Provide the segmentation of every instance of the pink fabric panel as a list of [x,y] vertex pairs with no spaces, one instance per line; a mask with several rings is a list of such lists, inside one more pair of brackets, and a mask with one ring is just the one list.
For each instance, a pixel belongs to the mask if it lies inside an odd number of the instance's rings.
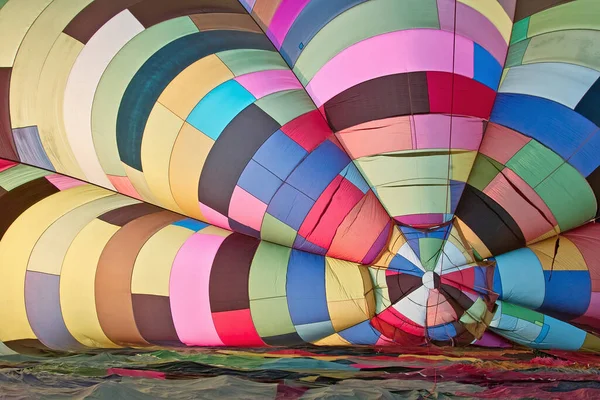
[[[401,73],[420,71],[432,71],[453,72],[453,59],[454,37],[452,33],[439,30],[424,29],[397,31],[380,35],[367,39],[355,44],[339,53],[322,67],[312,79],[306,89],[318,107],[339,93],[358,84],[378,77]],[[471,78],[474,76],[474,50],[472,41],[456,36],[456,50],[458,55],[454,67],[455,73]]]
[[267,35],[279,51],[285,38],[294,21],[304,8],[311,0],[283,0],[280,4],[272,19],[267,32]]
[[600,292],[592,292],[591,295],[590,303],[587,310],[583,316],[576,318],[573,322],[580,324],[583,324],[598,328],[600,327]]
[[17,163],[4,159],[0,159],[0,172],[1,172],[16,165],[17,165]]
[[457,149],[478,150],[483,134],[483,121],[477,118],[452,116],[441,114],[424,114],[413,116],[417,148],[422,149],[448,148],[450,137],[451,125],[452,123],[451,148]]
[[210,305],[209,292],[210,274],[213,262],[219,248],[225,238],[220,236],[197,233],[189,238],[180,249],[174,261],[171,273],[169,290],[171,310],[175,327],[180,340],[187,345],[208,346],[222,346],[223,344],[217,332],[213,322]]
[[119,176],[107,175],[108,178],[118,192],[131,197],[141,200],[143,200],[141,196],[133,186],[128,178]]
[[357,159],[361,157],[394,151],[407,150],[412,149],[410,117],[404,116],[371,121],[337,132],[336,136],[352,159]]
[[203,203],[199,202],[199,206],[201,211],[207,222],[211,224],[228,230],[232,230],[229,224],[229,219],[208,206],[204,205]]
[[414,214],[399,216],[395,216],[394,219],[399,222],[406,225],[415,226],[427,226],[436,225],[444,222],[444,214],[438,213],[433,213],[431,214]]
[[[502,174],[498,174],[485,189],[483,192],[495,201],[511,215],[520,228],[527,242],[540,236],[553,229],[553,225],[549,224],[543,216],[516,191]],[[545,213],[547,218],[554,222],[549,218],[552,214]],[[529,199],[530,193],[525,193]],[[531,188],[531,192],[535,193]],[[535,197],[540,198],[536,194]],[[513,181],[511,176],[511,182]]]
[[255,230],[260,231],[264,215],[267,209],[267,204],[265,204],[238,186],[236,186],[231,199],[229,209],[229,217]]
[[489,123],[485,132],[480,151],[483,154],[505,165],[523,146],[525,146],[531,139],[509,128],[493,123]]
[[455,0],[438,0],[438,11],[441,29],[448,32],[455,32],[454,27],[455,5],[456,3],[456,20],[457,22],[456,33],[462,37],[467,38],[478,44],[484,48],[498,61],[500,65],[504,65],[508,45],[500,33],[491,21],[477,11],[466,5]]
[[535,206],[543,212],[547,219],[555,225],[558,225],[558,223],[554,216],[552,212],[546,204],[533,188],[518,175],[509,168],[505,168],[502,172],[509,179],[511,183],[519,189]]
[[291,70],[265,70],[242,75],[235,78],[235,80],[247,90],[257,99],[259,99],[273,93],[281,91],[296,89],[302,89],[302,86]]
[[67,189],[79,186],[86,184],[79,180],[66,176],[56,174],[52,174],[52,175],[45,176],[47,180],[60,190],[67,190]]

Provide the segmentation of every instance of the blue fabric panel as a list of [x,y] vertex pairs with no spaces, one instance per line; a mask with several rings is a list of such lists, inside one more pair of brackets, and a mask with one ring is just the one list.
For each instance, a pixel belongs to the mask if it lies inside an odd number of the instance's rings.
[[12,132],[19,159],[24,163],[25,163],[52,171],[56,171],[48,157],[41,141],[37,126],[29,126],[31,127],[17,128],[13,129]]
[[560,320],[546,316],[544,319],[544,323],[548,325],[547,333],[544,339],[539,342],[541,346],[535,346],[549,349],[552,348],[558,348],[562,350],[579,350],[585,341],[586,335],[585,331]]
[[389,268],[391,270],[400,271],[403,273],[409,274],[414,276],[423,277],[424,272],[404,257],[398,254],[394,256],[394,257],[390,263]]
[[307,240],[302,235],[297,235],[293,245],[294,248],[300,250],[309,252],[315,254],[324,255],[327,253],[327,249],[325,249]]
[[575,108],[575,112],[576,111],[585,117],[593,122],[598,126],[600,126],[600,77],[589,89],[580,101]]
[[474,267],[474,290],[484,295],[488,295],[489,294],[487,290],[488,288],[486,278],[487,267]]
[[364,194],[368,192],[370,188],[368,184],[360,173],[356,167],[354,163],[349,163],[340,173],[341,177],[342,176],[353,184]]
[[494,57],[484,48],[476,43],[474,45],[474,79],[479,82],[489,87],[495,91],[497,91],[502,73],[502,67]]
[[333,19],[348,9],[367,0],[312,0],[302,11],[296,19],[287,34],[280,49],[281,55],[288,64],[293,67],[300,55],[303,49],[318,32]]
[[280,130],[278,130],[260,147],[253,157],[254,160],[272,172],[281,179],[285,180],[307,154],[305,150]]
[[209,226],[209,224],[192,219],[187,218],[189,219],[184,219],[173,223],[172,225],[183,227],[196,232],[208,226]]
[[298,334],[303,340],[307,342],[311,342],[316,341],[335,333],[333,326],[331,321],[323,321],[314,323],[299,325],[295,325],[295,328]]
[[600,132],[596,132],[591,139],[587,140],[581,149],[576,152],[568,162],[585,177],[589,176],[600,164]]
[[292,173],[287,181],[291,185],[298,189],[309,197],[316,201],[325,189],[340,172],[351,162],[349,158],[342,150],[329,140],[326,140],[308,155],[304,160]]
[[237,185],[260,200],[265,204],[269,204],[274,195],[283,183],[283,181],[278,178],[271,172],[251,159],[240,176],[240,178]]
[[304,194],[288,184],[284,183],[274,196],[268,207],[267,212],[276,218],[290,226],[297,231],[300,227],[306,216],[308,214],[315,202]]
[[536,338],[535,343],[541,343],[546,337],[549,331],[549,325],[545,324],[542,327],[542,329],[538,337]]
[[[544,271],[545,283],[546,288],[544,301],[538,311],[551,314],[566,320],[573,319],[582,315],[587,311],[591,298],[591,279],[588,271],[563,271],[554,269],[554,271]],[[529,289],[534,291],[534,288]]]
[[444,341],[449,340],[455,337],[457,333],[455,327],[451,324],[445,324],[427,328],[427,332],[429,337],[433,340]]
[[340,336],[352,344],[357,345],[375,345],[379,339],[380,335],[372,326],[369,321],[364,321],[364,322],[339,332]]
[[501,93],[497,95],[491,118],[491,122],[497,123],[508,127],[535,139],[561,156],[565,159],[569,158],[590,135],[598,129],[593,123],[576,112],[558,103],[542,98],[526,95]]
[[450,210],[453,214],[455,212],[463,192],[465,187],[465,182],[451,181],[450,184]]
[[494,289],[499,283],[502,287],[497,293],[501,294],[500,299],[506,301],[529,308],[535,309],[542,305],[544,301],[545,286],[543,270],[540,262],[534,252],[527,248],[522,248],[496,257],[496,269],[495,278],[497,274],[501,277],[500,283],[494,282]]
[[198,103],[187,118],[187,122],[214,140],[217,140],[220,135],[227,125],[244,109],[256,100],[254,96],[235,80],[230,80],[223,83],[212,90]]
[[250,49],[273,50],[272,44],[264,34],[236,31],[226,31],[214,30],[194,33],[175,40],[165,46],[150,57],[138,71],[130,82],[121,101],[117,118],[117,143],[120,157],[123,162],[133,168],[142,171],[141,158],[141,143],[144,129],[150,113],[160,95],[171,81],[181,72],[199,59],[216,52],[238,49]]
[[[291,252],[287,273],[286,284],[286,291],[289,310],[294,325],[310,324],[330,320],[327,303],[325,280],[325,257],[308,253],[293,249]],[[298,332],[302,338],[306,340],[299,330]]]
[[241,3],[244,8],[250,13],[252,10],[255,4],[256,0],[240,0]]
[[[498,294],[500,299],[504,298],[503,297],[502,282],[500,274],[498,267],[494,268],[493,285],[493,291]],[[489,260],[495,261],[495,257]]]

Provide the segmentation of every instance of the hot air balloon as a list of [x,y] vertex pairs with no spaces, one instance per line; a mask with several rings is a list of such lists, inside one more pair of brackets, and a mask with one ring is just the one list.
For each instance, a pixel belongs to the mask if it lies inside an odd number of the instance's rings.
[[600,214],[600,1],[586,0],[0,0],[0,354],[45,349],[80,353],[92,349],[205,346],[386,345],[498,346],[510,343],[541,349],[598,351],[600,342],[600,227],[594,222]]

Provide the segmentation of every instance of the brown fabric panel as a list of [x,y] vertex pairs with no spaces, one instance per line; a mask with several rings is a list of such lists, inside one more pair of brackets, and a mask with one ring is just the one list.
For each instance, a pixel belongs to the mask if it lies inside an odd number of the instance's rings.
[[182,218],[178,214],[166,211],[145,215],[123,226],[108,242],[102,253],[98,264],[95,283],[96,305],[99,321],[104,332],[112,341],[124,347],[144,345],[148,344],[138,330],[134,316],[131,291],[131,283],[134,264],[140,250],[147,240],[162,228]]
[[116,226],[122,226],[136,219],[148,214],[157,213],[163,211],[161,208],[147,203],[139,203],[137,204],[130,205],[109,211],[98,217],[98,219]]
[[92,36],[107,22],[122,11],[131,6],[144,0],[96,0],[83,9],[66,27],[62,32],[85,44],[89,41]]
[[264,33],[252,18],[247,14],[216,13],[214,14],[199,14],[190,16],[190,17],[200,31],[219,30],[232,30],[253,32],[260,33]]
[[9,103],[10,95],[10,83],[12,68],[6,68],[2,67],[0,70],[0,158],[3,158],[15,161],[19,160],[12,134]]
[[396,274],[390,275],[386,277],[387,287],[388,285],[389,298],[392,304],[397,302],[411,293],[422,285],[422,278],[407,274],[400,273],[402,274]]
[[217,312],[249,309],[249,279],[250,267],[257,248],[259,244],[259,240],[239,233],[235,233],[230,235],[224,240],[217,253],[213,262],[213,266],[211,270],[209,291],[211,310],[213,313]]
[[60,191],[46,179],[42,177],[26,183],[9,191],[0,198],[0,240],[2,238],[10,226],[22,213],[35,204],[47,197],[48,197]]
[[132,14],[147,28],[151,26],[164,21],[182,16],[186,16],[194,14],[211,13],[231,13],[246,14],[246,11],[238,0],[146,0],[129,8]]
[[4,188],[0,187],[0,199],[4,194],[8,193]]
[[252,10],[252,14],[256,19],[261,28],[266,31],[274,15],[282,0],[257,0]]
[[173,322],[169,297],[163,296],[144,294],[132,294],[132,301],[136,324],[141,334],[148,342],[160,345],[182,345],[179,339]]
[[514,21],[516,22],[527,17],[544,10],[558,5],[568,3],[575,0],[518,0],[516,8]]
[[3,342],[8,348],[20,354],[27,355],[37,356],[42,355],[48,356],[53,351],[36,339],[23,339],[19,340],[15,340],[11,341]]
[[399,116],[426,113],[430,111],[427,78],[426,72],[414,72],[384,76],[361,83],[342,92],[326,102],[323,106],[330,126],[336,132],[365,122]]

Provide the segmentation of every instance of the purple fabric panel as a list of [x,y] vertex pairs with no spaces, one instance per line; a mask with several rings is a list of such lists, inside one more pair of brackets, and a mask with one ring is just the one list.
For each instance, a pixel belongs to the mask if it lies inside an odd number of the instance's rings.
[[30,325],[40,342],[51,349],[60,350],[70,350],[74,351],[87,349],[81,344],[74,339],[67,329],[62,316],[60,305],[60,297],[59,288],[60,276],[31,271],[27,271],[26,275],[25,290],[25,298],[27,315]]
[[375,259],[383,248],[384,247],[389,235],[391,220],[381,232],[376,240],[370,249],[361,262],[364,264],[371,264]]
[[504,9],[511,20],[514,20],[514,18],[516,7],[517,0],[497,0]]
[[279,50],[281,47],[286,35],[297,17],[302,11],[306,5],[311,1],[309,0],[283,0],[275,13],[267,31],[267,35],[271,40],[277,49]]

